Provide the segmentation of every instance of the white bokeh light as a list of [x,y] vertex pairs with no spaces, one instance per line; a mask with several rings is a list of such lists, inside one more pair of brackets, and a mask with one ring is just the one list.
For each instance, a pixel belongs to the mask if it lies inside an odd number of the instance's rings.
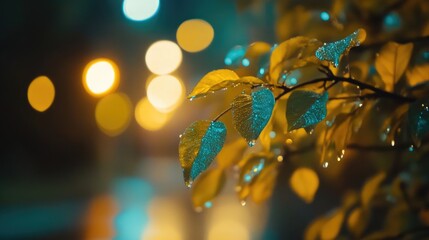
[[150,18],[154,15],[155,15],[158,10],[159,6],[159,0],[124,0],[123,5],[123,11],[126,17],[131,20],[136,21],[142,21]]

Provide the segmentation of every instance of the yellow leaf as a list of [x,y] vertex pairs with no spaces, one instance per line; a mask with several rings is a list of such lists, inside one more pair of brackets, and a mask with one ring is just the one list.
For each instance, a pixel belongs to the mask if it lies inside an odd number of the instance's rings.
[[282,72],[286,71],[286,72],[306,65],[310,62],[317,63],[317,59],[314,55],[315,50],[323,44],[316,39],[299,36],[290,39],[283,42],[274,49],[271,55],[270,60],[270,73],[271,83],[276,84],[278,81]]
[[319,179],[316,173],[311,169],[302,167],[295,170],[292,175],[290,179],[290,185],[293,191],[301,198],[307,203],[311,203],[319,186]]
[[248,76],[241,78],[237,75],[234,71],[226,69],[222,69],[218,70],[215,70],[208,73],[199,81],[193,90],[188,96],[188,98],[195,98],[200,96],[204,96],[206,94],[210,92],[221,90],[238,84],[253,84],[251,85],[263,84],[264,82],[256,77]]
[[378,56],[375,61],[375,66],[377,71],[385,84],[386,91],[394,91],[395,84],[396,84],[405,71],[408,65],[412,53],[413,47],[413,43],[404,44],[400,44],[393,42],[389,42],[383,46]]
[[360,207],[358,207],[354,209],[353,210],[348,217],[347,222],[347,226],[350,232],[354,234],[356,237],[360,237],[364,231],[367,225],[368,221],[368,214]]
[[220,167],[222,168],[226,168],[236,164],[240,161],[242,157],[244,152],[247,148],[247,146],[248,146],[246,142],[243,138],[240,138],[226,145],[220,152],[217,157],[217,161]]
[[406,74],[407,79],[410,86],[414,86],[418,84],[422,83],[426,81],[429,81],[429,63],[425,63],[425,64],[415,66],[412,70],[407,71]]
[[304,238],[304,240],[315,240],[319,239],[319,235],[321,230],[323,226],[326,222],[328,220],[324,217],[322,217],[314,220],[308,225],[305,231]]
[[195,182],[192,189],[192,199],[194,207],[202,207],[205,203],[210,201],[218,195],[224,185],[225,181],[225,174],[222,168],[214,168],[208,170],[202,174]]
[[250,45],[249,46],[246,52],[245,57],[250,58],[257,58],[264,54],[268,53],[271,49],[271,45],[265,42],[257,41],[259,42],[255,42]]
[[344,218],[344,211],[342,210],[337,210],[330,219],[326,221],[322,228],[320,233],[320,237],[322,240],[327,239],[335,239],[340,231],[341,229]]
[[255,203],[261,203],[265,201],[269,198],[270,198],[273,192],[275,185],[278,173],[278,165],[276,164],[271,164],[262,171],[260,175],[255,181],[252,186],[251,193],[252,198]]
[[367,207],[379,187],[379,186],[384,179],[385,178],[385,174],[384,172],[380,172],[380,173],[374,176],[367,181],[363,187],[361,194],[361,200],[363,207]]

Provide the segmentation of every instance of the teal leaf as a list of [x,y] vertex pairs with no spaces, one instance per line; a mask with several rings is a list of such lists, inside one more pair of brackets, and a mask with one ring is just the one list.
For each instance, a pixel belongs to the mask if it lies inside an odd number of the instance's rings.
[[422,100],[412,103],[409,108],[408,114],[409,128],[411,136],[414,142],[419,147],[421,143],[421,139],[429,133],[429,100],[425,99],[427,100]]
[[226,126],[220,121],[213,122],[206,120],[202,120],[192,123],[181,136],[179,146],[179,158],[183,171],[185,183],[190,187],[194,179],[200,174],[207,169],[213,160],[223,147],[226,135]]
[[256,140],[268,122],[271,116],[274,107],[275,101],[273,94],[269,89],[265,88],[260,88],[250,94],[241,94],[235,98],[232,104],[232,109],[233,123],[236,129],[246,140],[250,146],[253,146]]
[[311,91],[304,91],[298,90],[292,92],[287,102],[286,116],[288,123],[288,130],[290,131],[301,128],[307,128],[318,123],[323,120],[326,116],[327,112],[326,106],[328,99],[328,93],[319,94]]
[[345,38],[337,41],[336,42],[326,43],[322,46],[317,49],[315,53],[316,57],[321,61],[325,60],[333,63],[335,67],[338,67],[342,55],[347,54],[349,50],[353,47],[358,46],[364,41],[366,37],[366,33],[364,29],[359,29],[354,32]]

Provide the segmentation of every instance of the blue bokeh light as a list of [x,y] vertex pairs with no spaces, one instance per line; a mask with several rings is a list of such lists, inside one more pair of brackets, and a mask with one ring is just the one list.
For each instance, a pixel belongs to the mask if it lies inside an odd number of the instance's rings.
[[328,12],[323,11],[323,12],[320,13],[320,18],[324,21],[329,21],[330,20],[330,16]]

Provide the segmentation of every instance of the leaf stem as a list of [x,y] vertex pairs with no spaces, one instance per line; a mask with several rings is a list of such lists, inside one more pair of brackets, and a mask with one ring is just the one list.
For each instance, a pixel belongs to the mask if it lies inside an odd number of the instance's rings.
[[213,119],[213,122],[215,122],[221,117],[231,110],[232,109],[231,105],[230,107],[226,109]]

